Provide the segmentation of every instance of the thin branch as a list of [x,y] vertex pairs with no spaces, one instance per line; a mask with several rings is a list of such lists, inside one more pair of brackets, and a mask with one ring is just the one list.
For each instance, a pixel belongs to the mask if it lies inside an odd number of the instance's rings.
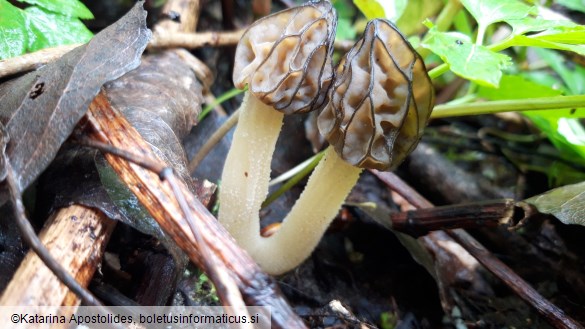
[[160,31],[155,34],[148,47],[153,48],[172,48],[179,47],[191,49],[206,47],[212,47],[233,46],[237,44],[245,30],[241,28],[241,30],[222,32],[200,32],[196,33]]
[[[506,284],[511,289],[522,299],[534,308],[555,328],[584,328],[555,305],[541,296],[538,292],[519,276],[509,267],[494,256],[484,247],[462,229],[446,231],[448,235],[457,241],[487,269]],[[395,191],[418,208],[429,208],[434,206],[431,203],[393,173],[384,173],[372,171],[378,177],[383,177],[383,181],[387,186]]]
[[[73,205],[60,209],[53,214],[45,224],[39,236],[42,242],[60,265],[64,267],[82,286],[86,287],[101,262],[103,252],[116,223],[98,210],[79,205]],[[0,298],[0,305],[15,305],[35,307],[39,305],[64,306],[76,306],[82,301],[52,273],[50,269],[44,266],[41,259],[31,249],[20,265]]]
[[73,292],[87,305],[102,307],[104,306],[86,289],[79,284],[51,255],[47,249],[42,243],[34,231],[32,226],[25,215],[26,211],[22,201],[21,194],[15,179],[13,170],[9,161],[6,161],[6,166],[7,172],[6,181],[13,206],[17,224],[24,240],[50,270]]
[[0,60],[0,78],[23,72],[34,70],[61,57],[68,52],[82,45],[83,44],[76,44],[72,45],[65,45],[52,48],[48,48],[31,53],[7,59]]
[[[134,163],[155,173],[159,176],[161,180],[166,180],[169,184],[190,228],[194,238],[198,245],[205,245],[201,234],[195,225],[195,221],[187,205],[174,172],[171,167],[165,167],[162,163],[143,156],[126,151],[98,141],[87,138],[82,138],[79,142],[83,145],[95,148],[105,153],[115,155],[127,161]],[[242,297],[239,293],[238,287],[235,284],[231,285],[232,281],[225,272],[224,268],[216,266],[210,262],[212,256],[208,248],[203,248],[199,251],[202,255],[202,260],[205,264],[204,268],[209,270],[208,276],[214,283],[219,297],[227,306],[244,308],[246,306],[241,303]],[[236,291],[236,296],[233,295]]]
[[[173,237],[178,246],[186,252],[189,258],[209,273],[208,263],[203,259],[202,248],[207,248],[212,256],[211,262],[216,266],[224,267],[229,279],[235,281],[247,304],[272,307],[272,324],[279,328],[305,328],[304,324],[286,303],[273,279],[262,272],[258,266],[247,254],[236,245],[234,240],[201,203],[193,195],[182,180],[177,179],[178,186],[184,198],[191,217],[199,230],[202,240],[196,240],[171,185],[160,180],[158,175],[142,167],[110,154],[105,154],[107,161],[164,230]],[[117,110],[112,107],[104,94],[100,93],[90,105],[87,124],[89,137],[101,142],[110,144],[116,148],[130,150],[158,162],[161,161],[152,151],[149,146]]]
[[209,153],[238,122],[238,111],[234,111],[230,116],[207,140],[205,143],[193,157],[188,165],[188,171],[193,174],[199,165]]

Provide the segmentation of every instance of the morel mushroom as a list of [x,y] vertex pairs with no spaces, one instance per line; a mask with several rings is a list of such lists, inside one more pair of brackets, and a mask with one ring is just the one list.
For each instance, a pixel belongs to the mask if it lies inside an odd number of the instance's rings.
[[264,239],[258,234],[259,224],[257,211],[260,205],[259,195],[265,196],[268,190],[266,185],[261,186],[261,190],[253,190],[259,186],[246,185],[253,200],[249,205],[253,210],[254,219],[241,229],[245,232],[233,233],[238,241],[267,272],[278,275],[298,265],[309,256],[359,177],[363,168],[374,168],[384,170],[394,169],[416,145],[429,117],[433,104],[433,88],[421,58],[391,23],[385,20],[372,20],[367,26],[364,35],[346,55],[338,67],[330,94],[331,101],[319,116],[319,128],[333,146],[329,148],[311,176],[303,192],[275,234]]
[[434,91],[422,59],[392,23],[383,19],[375,19],[368,23],[363,36],[346,55],[338,66],[336,79],[331,91],[331,102],[320,115],[318,119],[319,129],[342,158],[354,166],[382,170],[394,170],[416,146],[431,114],[434,96]]
[[281,127],[284,114],[302,113],[322,108],[327,101],[327,93],[333,77],[333,66],[331,60],[336,24],[335,11],[328,1],[312,2],[271,15],[257,21],[245,32],[237,47],[233,80],[238,88],[248,87],[239,115],[239,120],[223,171],[219,196],[220,201],[219,220],[242,246],[263,265],[264,240],[260,235],[259,213],[261,205],[268,193],[271,159]]
[[[434,100],[434,89],[421,58],[394,25],[387,20],[377,19],[369,22],[363,36],[345,56],[339,65],[330,93],[330,101],[318,118],[319,131],[326,137],[332,146],[327,149],[324,156],[313,172],[303,192],[277,232],[267,240],[274,239],[274,244],[260,244],[278,251],[264,250],[266,259],[260,258],[260,264],[272,273],[282,273],[296,266],[309,256],[358,179],[363,168],[394,170],[416,146],[431,114]],[[272,253],[278,252],[280,257]]]

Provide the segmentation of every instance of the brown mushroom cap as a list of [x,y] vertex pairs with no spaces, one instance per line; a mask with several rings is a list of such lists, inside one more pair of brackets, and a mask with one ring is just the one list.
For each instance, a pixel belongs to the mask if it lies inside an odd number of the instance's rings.
[[243,35],[236,50],[233,78],[236,87],[243,89],[247,83],[251,93],[265,103],[286,114],[307,112],[321,108],[326,103],[327,92],[333,76],[331,57],[336,26],[336,13],[329,1],[319,1],[288,9],[263,18],[253,23]]
[[405,38],[392,23],[384,19],[375,19],[368,23],[363,36],[346,55],[339,64],[336,77],[330,92],[330,102],[319,116],[318,125],[321,132],[344,160],[358,167],[382,170],[391,170],[397,167],[415,147],[430,116],[434,99],[434,90],[422,60]]

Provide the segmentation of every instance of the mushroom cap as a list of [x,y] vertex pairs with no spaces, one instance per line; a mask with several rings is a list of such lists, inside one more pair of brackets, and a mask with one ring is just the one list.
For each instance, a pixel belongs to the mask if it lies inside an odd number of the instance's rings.
[[416,146],[428,121],[434,102],[434,90],[422,59],[405,38],[390,21],[383,19],[376,19],[369,22],[362,37],[340,62],[329,96],[331,100],[319,115],[318,126],[320,131],[343,159],[353,165],[358,167],[382,170],[391,170],[396,168]]
[[327,100],[327,92],[333,77],[332,55],[337,20],[335,10],[327,0],[317,2],[310,2],[301,6],[285,10],[260,19],[252,24],[243,35],[236,49],[233,79],[236,88],[244,88],[246,84],[253,95],[265,103],[286,114],[307,112],[322,108]]

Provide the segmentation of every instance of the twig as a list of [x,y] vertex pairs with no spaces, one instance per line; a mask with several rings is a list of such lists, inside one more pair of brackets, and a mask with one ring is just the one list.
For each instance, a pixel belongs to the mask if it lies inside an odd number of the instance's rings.
[[[165,167],[163,163],[120,149],[104,143],[86,138],[82,138],[80,142],[83,145],[95,148],[105,153],[115,155],[127,161],[134,163],[155,173],[159,176],[161,180],[166,180],[170,185],[197,244],[205,246],[202,236],[196,226],[179,186],[176,176],[171,167]],[[242,303],[242,298],[236,285],[231,283],[234,281],[226,275],[224,267],[219,267],[211,262],[212,256],[207,248],[203,248],[199,251],[202,255],[202,261],[205,262],[204,268],[208,269],[208,275],[215,285],[219,297],[224,302],[226,306],[245,308],[245,304]]]
[[55,275],[58,278],[86,304],[92,306],[102,306],[102,304],[87,290],[78,283],[52,256],[37,236],[32,226],[25,215],[26,211],[22,201],[20,191],[15,180],[14,173],[9,161],[6,161],[6,167],[7,171],[6,180],[11,200],[13,206],[17,224],[24,240],[43,262]]
[[541,295],[530,285],[519,276],[510,268],[499,260],[482,245],[465,231],[460,229],[447,231],[447,233],[457,241],[483,265],[491,272],[500,279],[522,299],[537,310],[554,328],[569,328],[574,329],[583,327],[569,316],[562,310],[547,300]]
[[181,47],[191,49],[206,47],[212,47],[233,46],[238,43],[245,29],[235,30],[237,31],[215,32],[203,32],[193,33],[160,31],[155,34],[148,46],[150,48],[170,48]]
[[493,200],[481,202],[474,202],[440,207],[426,208],[415,210],[399,212],[390,214],[390,220],[393,229],[403,232],[416,237],[424,235],[431,231],[452,229],[459,228],[474,228],[504,226],[509,227],[513,227],[521,218],[517,220],[515,216],[517,210],[515,201],[511,199],[504,199],[502,200]]
[[237,123],[238,121],[238,111],[234,111],[229,117],[207,140],[204,144],[199,150],[193,157],[189,163],[188,167],[188,171],[193,174],[199,165],[209,153]]
[[8,59],[0,60],[0,78],[8,76],[22,72],[36,69],[43,65],[44,65],[57,59],[73,49],[83,45],[81,44],[76,44],[72,45],[67,45],[44,49],[42,50]]
[[[42,242],[55,257],[56,261],[67,269],[81,285],[87,286],[99,264],[108,239],[115,226],[115,222],[107,218],[102,212],[79,205],[73,205],[66,208],[59,209],[46,223],[40,235]],[[56,276],[46,267],[41,264],[40,258],[30,251],[17,270],[0,298],[0,305],[8,305],[33,306],[42,305],[65,306],[77,306],[80,301]]]
[[[510,268],[495,257],[477,241],[462,229],[448,230],[446,233],[457,241],[485,267],[492,273],[501,280],[522,299],[534,308],[555,328],[584,328],[557,307],[543,297]],[[384,173],[376,171],[372,171],[378,178],[383,177],[383,182],[390,188],[394,190],[411,203],[418,208],[429,208],[434,206],[432,204],[393,173]]]

